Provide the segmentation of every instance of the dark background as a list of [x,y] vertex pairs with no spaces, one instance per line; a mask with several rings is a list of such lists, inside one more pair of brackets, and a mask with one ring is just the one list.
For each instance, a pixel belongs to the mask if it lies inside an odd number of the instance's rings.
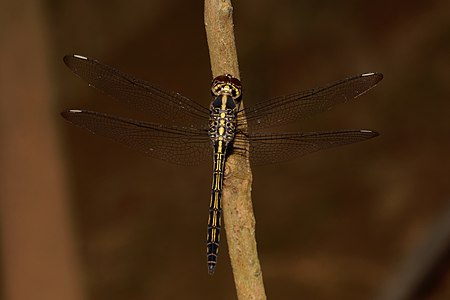
[[[373,299],[402,287],[403,270],[419,266],[430,258],[441,259],[426,247],[443,226],[434,226],[450,211],[450,122],[450,7],[448,1],[252,1],[234,1],[235,34],[246,107],[270,97],[320,86],[351,75],[368,72],[382,72],[385,78],[377,87],[353,103],[339,106],[331,111],[288,127],[288,131],[303,131],[369,128],[382,133],[378,138],[360,144],[324,151],[285,163],[254,168],[253,201],[257,224],[257,241],[268,299]],[[3,14],[11,14],[4,21],[2,32],[11,35],[29,9],[39,11],[36,23],[46,33],[35,44],[44,44],[43,57],[38,56],[29,40],[38,39],[32,32],[20,36],[26,42],[17,48],[10,65],[4,61],[3,80],[11,75],[6,66],[26,73],[30,56],[43,62],[41,67],[47,70],[50,97],[39,101],[47,101],[49,128],[55,132],[54,143],[64,184],[61,193],[68,204],[76,274],[86,299],[235,299],[236,295],[225,239],[222,243],[217,271],[213,277],[207,275],[205,252],[206,225],[211,179],[211,165],[181,167],[149,158],[103,138],[92,135],[65,122],[58,113],[69,108],[84,108],[130,117],[140,117],[88,86],[65,67],[61,57],[73,53],[94,57],[125,72],[180,93],[207,106],[210,100],[209,87],[211,76],[203,19],[203,1],[121,1],[53,0],[31,5],[26,2],[5,1]],[[438,273],[426,269],[419,271],[419,278],[433,278],[422,285],[414,284],[414,299],[450,299],[448,264],[437,259]],[[9,116],[10,123],[1,123],[5,134],[27,114],[26,96],[20,115],[7,110],[10,100],[3,97],[2,114]],[[37,144],[46,142],[39,136],[47,134],[34,125],[32,119],[24,119],[23,139],[31,139]],[[3,260],[4,294],[9,295],[9,260]],[[21,190],[28,189],[27,182],[3,169],[2,174],[12,183],[20,181]],[[22,200],[45,205],[45,191],[42,198],[38,195]],[[9,89],[26,88],[18,75]],[[13,50],[12,37],[4,34],[2,43]],[[411,263],[407,261],[418,249],[426,249]],[[7,231],[7,210],[3,209],[3,230]],[[50,166],[36,173],[45,178]],[[43,273],[52,268],[51,254]],[[48,190],[62,182],[48,181]],[[8,245],[8,234],[3,233],[3,246]],[[442,253],[448,253],[448,243],[443,243]],[[8,194],[12,202],[21,196]],[[49,208],[40,205],[44,217]],[[34,161],[42,158],[37,154],[28,159]],[[26,151],[33,152],[32,142]],[[58,251],[58,243],[50,251]]]

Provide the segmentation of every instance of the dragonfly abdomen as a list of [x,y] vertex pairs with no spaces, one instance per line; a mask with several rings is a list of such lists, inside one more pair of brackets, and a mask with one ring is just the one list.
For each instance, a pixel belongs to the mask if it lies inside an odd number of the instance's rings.
[[[209,212],[207,235],[207,258],[208,272],[211,276],[214,272],[217,261],[218,251],[220,241],[221,223],[222,203],[221,205],[223,182],[223,172],[225,160],[225,152],[217,146],[215,148],[214,160],[213,179]],[[221,140],[218,144],[222,144]]]

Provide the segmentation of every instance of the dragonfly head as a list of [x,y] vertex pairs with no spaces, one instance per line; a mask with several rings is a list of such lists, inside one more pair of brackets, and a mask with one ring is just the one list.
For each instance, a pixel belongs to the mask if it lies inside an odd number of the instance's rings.
[[212,95],[216,97],[224,94],[229,95],[237,102],[240,102],[242,95],[242,86],[240,81],[236,78],[229,74],[225,74],[216,77],[213,79],[212,84],[211,91]]

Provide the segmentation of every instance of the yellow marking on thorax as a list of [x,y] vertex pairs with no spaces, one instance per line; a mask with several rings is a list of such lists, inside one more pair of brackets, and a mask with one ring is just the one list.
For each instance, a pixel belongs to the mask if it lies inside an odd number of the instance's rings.
[[[219,138],[223,136],[225,133],[225,126],[224,128],[225,123],[226,113],[222,111],[224,111],[226,110],[227,100],[227,95],[222,95],[222,99],[221,108],[222,112],[220,114],[219,125],[223,125],[218,128],[218,130]],[[220,148],[222,148],[222,145],[219,145]],[[219,152],[221,152],[220,150]]]
[[[226,110],[227,99],[227,95],[223,94],[225,95],[222,95],[222,103],[221,108],[222,110]],[[222,118],[222,115],[221,116]]]

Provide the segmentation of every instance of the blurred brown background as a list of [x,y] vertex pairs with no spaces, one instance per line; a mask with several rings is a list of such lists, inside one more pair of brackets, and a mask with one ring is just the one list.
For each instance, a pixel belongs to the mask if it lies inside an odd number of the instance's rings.
[[[202,1],[107,1],[67,0],[58,1],[4,0],[0,4],[0,167],[2,299],[55,299],[236,299],[233,280],[224,238],[217,271],[213,277],[206,275],[205,238],[212,166],[180,167],[149,158],[106,139],[94,136],[65,122],[58,113],[67,108],[84,108],[132,117],[136,115],[89,87],[66,68],[62,61],[63,54],[74,53],[94,57],[123,71],[180,93],[205,105],[209,104],[210,65],[204,29]],[[353,74],[376,71],[384,73],[385,79],[374,89],[352,104],[342,105],[329,112],[289,127],[289,131],[300,131],[369,128],[381,132],[380,137],[364,143],[318,153],[286,163],[254,168],[253,200],[257,223],[257,239],[268,299],[450,299],[449,251],[450,169],[450,83],[450,1],[260,1],[234,1],[234,21],[246,106],[269,97],[319,86]]]

